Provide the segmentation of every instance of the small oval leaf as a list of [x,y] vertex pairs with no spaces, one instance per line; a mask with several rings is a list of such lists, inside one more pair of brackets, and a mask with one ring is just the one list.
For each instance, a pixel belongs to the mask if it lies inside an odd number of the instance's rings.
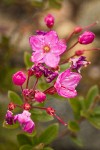
[[8,97],[10,100],[12,102],[16,104],[22,105],[20,104],[22,104],[22,100],[18,94],[12,91],[8,91]]

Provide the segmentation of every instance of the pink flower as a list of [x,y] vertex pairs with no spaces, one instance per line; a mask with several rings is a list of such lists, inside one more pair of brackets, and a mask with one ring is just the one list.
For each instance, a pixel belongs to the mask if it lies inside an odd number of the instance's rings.
[[87,61],[85,56],[81,56],[77,58],[71,58],[70,60],[72,63],[71,68],[76,70],[76,71],[80,73],[80,71],[83,66],[86,66],[91,63]]
[[12,125],[13,125],[14,117],[12,112],[8,110],[7,111],[5,118],[7,124]]
[[80,74],[75,72],[71,72],[70,69],[67,69],[67,70],[63,72],[60,74],[59,75],[54,86],[56,89],[58,94],[64,97],[69,98],[75,97],[77,94],[77,90],[76,92],[75,88],[79,82],[81,78],[81,75]]
[[46,96],[43,92],[37,91],[35,93],[35,97],[34,97],[36,101],[41,103],[41,102],[45,101],[46,97]]
[[78,41],[80,44],[88,44],[92,43],[95,37],[95,34],[94,33],[89,31],[85,31],[84,33],[79,36]]
[[26,75],[21,71],[16,72],[12,77],[12,80],[15,85],[22,86],[26,79]]
[[52,28],[54,24],[54,17],[50,14],[48,14],[45,18],[44,20],[48,28]]
[[30,117],[31,115],[32,114],[27,111],[25,109],[22,114],[15,115],[14,118],[14,122],[18,121],[22,127],[22,128],[25,132],[32,133],[32,132],[34,129],[35,125],[33,121],[32,121]]
[[44,35],[39,35],[31,36],[29,40],[31,46],[33,51],[34,51],[31,58],[31,61],[37,63],[45,63],[47,66],[52,67],[56,67],[58,64],[60,60],[60,56],[66,49],[66,45],[63,41],[58,39],[57,33],[55,31],[51,31],[46,34]]

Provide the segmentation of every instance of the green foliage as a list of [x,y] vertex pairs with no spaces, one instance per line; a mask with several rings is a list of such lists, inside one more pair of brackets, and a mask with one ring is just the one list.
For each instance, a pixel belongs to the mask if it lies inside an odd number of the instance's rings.
[[10,100],[12,102],[16,104],[22,105],[20,104],[22,104],[22,100],[18,94],[12,91],[8,91],[8,97]]
[[28,136],[24,134],[18,134],[17,137],[17,139],[20,145],[24,145],[27,144],[32,145],[32,142]]
[[76,132],[80,130],[79,124],[77,122],[73,121],[69,121],[68,124],[68,129],[73,132]]
[[45,147],[45,148],[42,149],[44,150],[53,150],[53,149],[49,147]]
[[30,61],[31,57],[31,54],[27,52],[25,52],[24,55],[24,62],[27,68],[29,68],[34,64]]
[[57,9],[60,9],[61,8],[62,0],[49,0],[49,4],[52,8],[53,7]]
[[45,130],[44,131],[40,136],[39,139],[39,143],[49,144],[57,137],[59,129],[59,125],[57,123],[52,125],[51,125]]
[[85,104],[87,110],[91,105],[93,102],[95,98],[99,93],[98,87],[96,86],[97,85],[93,86],[90,88],[86,97]]
[[79,120],[81,116],[80,113],[80,112],[82,108],[80,101],[80,99],[76,98],[72,98],[74,99],[69,99],[69,102],[73,111],[75,119],[78,120]]
[[86,119],[91,123],[91,126],[92,124],[95,128],[100,129],[100,114],[99,116],[95,115],[96,116],[90,116]]
[[31,148],[33,147],[27,144],[26,145],[22,145],[19,150],[34,150]]
[[47,122],[52,120],[55,119],[44,111],[42,110],[43,111],[37,110],[33,110],[32,113],[31,118],[35,121],[43,122]]
[[17,124],[10,125],[6,123],[6,121],[3,122],[3,127],[9,129],[14,129],[19,127],[19,124],[15,123]]
[[77,146],[82,147],[83,147],[83,143],[81,139],[75,136],[72,136],[70,137],[71,139]]

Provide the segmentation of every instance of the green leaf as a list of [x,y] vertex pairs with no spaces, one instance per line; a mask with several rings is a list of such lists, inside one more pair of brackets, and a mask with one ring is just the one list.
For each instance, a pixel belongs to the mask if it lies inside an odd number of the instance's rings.
[[17,123],[12,125],[6,124],[6,121],[3,122],[3,127],[6,128],[10,129],[14,129],[19,127],[19,124]]
[[77,137],[70,137],[71,139],[77,146],[82,147],[83,147],[83,143],[81,139]]
[[72,98],[74,99],[69,99],[69,102],[72,108],[74,115],[75,119],[78,120],[80,119],[80,112],[82,108],[81,105],[80,100],[77,98]]
[[69,68],[71,64],[72,63],[68,63],[61,65],[60,70],[60,72],[62,72]]
[[22,145],[19,150],[34,150],[31,148],[33,147],[27,144],[26,145]]
[[93,109],[93,114],[96,115],[100,115],[100,106],[98,106]]
[[93,102],[95,98],[99,93],[98,87],[95,85],[96,86],[92,86],[89,90],[87,96],[86,95],[85,105],[87,109],[90,107]]
[[36,130],[31,133],[32,134],[25,132],[24,134],[29,137],[35,137],[36,135]]
[[68,100],[68,99],[58,95],[59,94],[54,94],[52,98],[52,95],[48,95],[48,99],[52,99],[51,98],[58,100],[64,101]]
[[33,150],[43,150],[44,146],[44,143],[39,143],[39,144],[35,146]]
[[92,124],[95,128],[100,129],[100,114],[99,116],[97,115],[93,116],[91,116],[87,118],[88,120],[91,124],[91,126]]
[[62,0],[49,0],[49,2],[50,6],[54,8],[59,9],[61,8],[61,4]]
[[57,137],[59,129],[59,124],[55,123],[57,124],[54,124],[50,126],[40,135],[39,139],[39,143],[49,144]]
[[31,54],[27,52],[25,52],[24,55],[24,62],[27,68],[29,68],[34,64],[30,61],[31,55]]
[[45,150],[55,150],[50,147],[46,147],[42,149]]
[[43,122],[47,122],[52,120],[55,119],[44,111],[41,111],[41,115],[40,113],[37,113],[33,111],[31,117],[33,120]]
[[68,124],[68,129],[72,131],[72,132],[76,132],[80,130],[80,128],[77,122],[73,121],[69,121]]
[[32,145],[32,142],[28,136],[24,134],[18,134],[17,137],[17,139],[20,145],[26,145],[27,144]]
[[22,104],[22,100],[19,95],[12,91],[8,91],[8,97],[10,100],[12,102],[16,104],[22,105],[20,104]]

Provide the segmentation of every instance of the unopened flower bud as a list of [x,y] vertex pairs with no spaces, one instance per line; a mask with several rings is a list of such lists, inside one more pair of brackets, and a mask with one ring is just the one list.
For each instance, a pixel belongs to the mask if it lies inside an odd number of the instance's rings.
[[94,33],[89,31],[85,31],[84,33],[79,36],[78,41],[80,44],[88,44],[92,43],[95,37],[95,34]]
[[78,56],[80,56],[84,54],[84,50],[77,50],[76,52],[75,50],[75,55]]
[[46,97],[46,96],[43,92],[37,91],[35,91],[35,97],[34,97],[37,102],[41,103],[41,102],[45,101]]
[[26,79],[26,75],[21,71],[16,72],[12,77],[12,80],[15,85],[22,86]]
[[54,17],[50,14],[48,14],[45,18],[44,20],[48,28],[52,28],[54,24]]
[[14,110],[16,106],[15,104],[11,102],[10,104],[9,102],[8,108],[10,111]]
[[83,28],[79,26],[74,29],[74,33],[77,34],[81,32]]
[[23,109],[26,110],[30,110],[31,108],[30,104],[29,103],[25,103],[23,106]]
[[46,111],[49,115],[53,116],[55,114],[55,110],[51,107],[48,107],[47,109],[46,107]]
[[10,125],[13,125],[14,117],[12,112],[8,110],[7,111],[5,118],[6,123]]

